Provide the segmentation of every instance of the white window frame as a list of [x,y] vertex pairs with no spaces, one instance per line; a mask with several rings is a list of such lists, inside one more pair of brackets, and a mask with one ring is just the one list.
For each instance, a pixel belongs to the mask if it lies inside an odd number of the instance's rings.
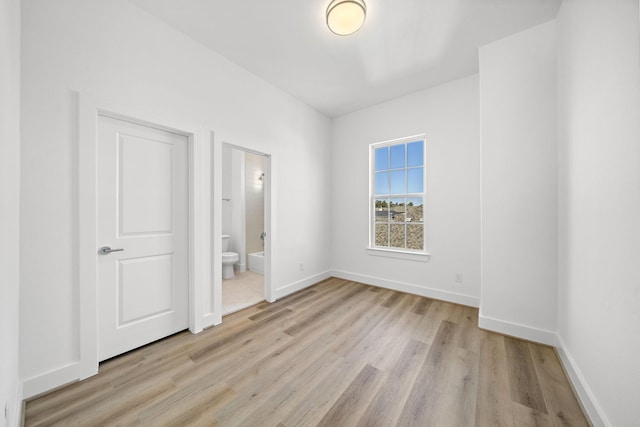
[[380,148],[419,141],[423,141],[423,192],[419,193],[406,193],[398,195],[398,197],[421,197],[423,201],[423,210],[426,203],[426,174],[427,170],[426,157],[426,134],[421,134],[375,143],[369,145],[369,243],[366,250],[369,255],[376,256],[380,256],[426,262],[431,255],[426,251],[426,244],[427,240],[426,231],[426,223],[423,215],[423,250],[415,250],[404,248],[397,248],[375,245],[375,202],[376,198],[375,191],[375,150]]

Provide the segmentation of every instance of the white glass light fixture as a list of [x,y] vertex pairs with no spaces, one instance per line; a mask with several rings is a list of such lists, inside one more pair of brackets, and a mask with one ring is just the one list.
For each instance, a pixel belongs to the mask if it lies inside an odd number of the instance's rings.
[[352,34],[359,30],[364,23],[366,15],[366,5],[364,0],[332,0],[327,8],[326,14],[327,24],[330,30],[335,34],[344,36]]

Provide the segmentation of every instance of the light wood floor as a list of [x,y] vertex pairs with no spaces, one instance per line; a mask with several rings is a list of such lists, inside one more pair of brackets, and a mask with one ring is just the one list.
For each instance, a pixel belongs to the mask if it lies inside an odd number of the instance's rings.
[[26,403],[26,426],[59,425],[275,426],[584,426],[588,425],[563,372],[553,349],[477,329],[477,309],[475,309],[333,278],[272,304],[264,302],[226,317],[224,323],[194,336],[186,331],[103,363],[97,375]]

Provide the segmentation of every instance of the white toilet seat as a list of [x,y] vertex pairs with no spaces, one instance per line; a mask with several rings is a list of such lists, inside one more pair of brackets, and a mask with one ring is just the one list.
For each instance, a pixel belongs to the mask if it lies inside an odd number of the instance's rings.
[[239,256],[237,253],[233,252],[223,252],[222,254],[222,258],[223,262],[226,261],[231,262],[236,262],[239,260]]

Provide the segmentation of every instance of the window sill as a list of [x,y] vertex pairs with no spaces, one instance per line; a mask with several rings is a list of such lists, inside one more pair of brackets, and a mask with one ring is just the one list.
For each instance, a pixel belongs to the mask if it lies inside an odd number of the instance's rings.
[[378,248],[367,248],[366,250],[369,256],[378,256],[385,257],[408,260],[422,262],[427,262],[430,258],[430,254],[426,253],[420,253],[397,250],[384,249]]

